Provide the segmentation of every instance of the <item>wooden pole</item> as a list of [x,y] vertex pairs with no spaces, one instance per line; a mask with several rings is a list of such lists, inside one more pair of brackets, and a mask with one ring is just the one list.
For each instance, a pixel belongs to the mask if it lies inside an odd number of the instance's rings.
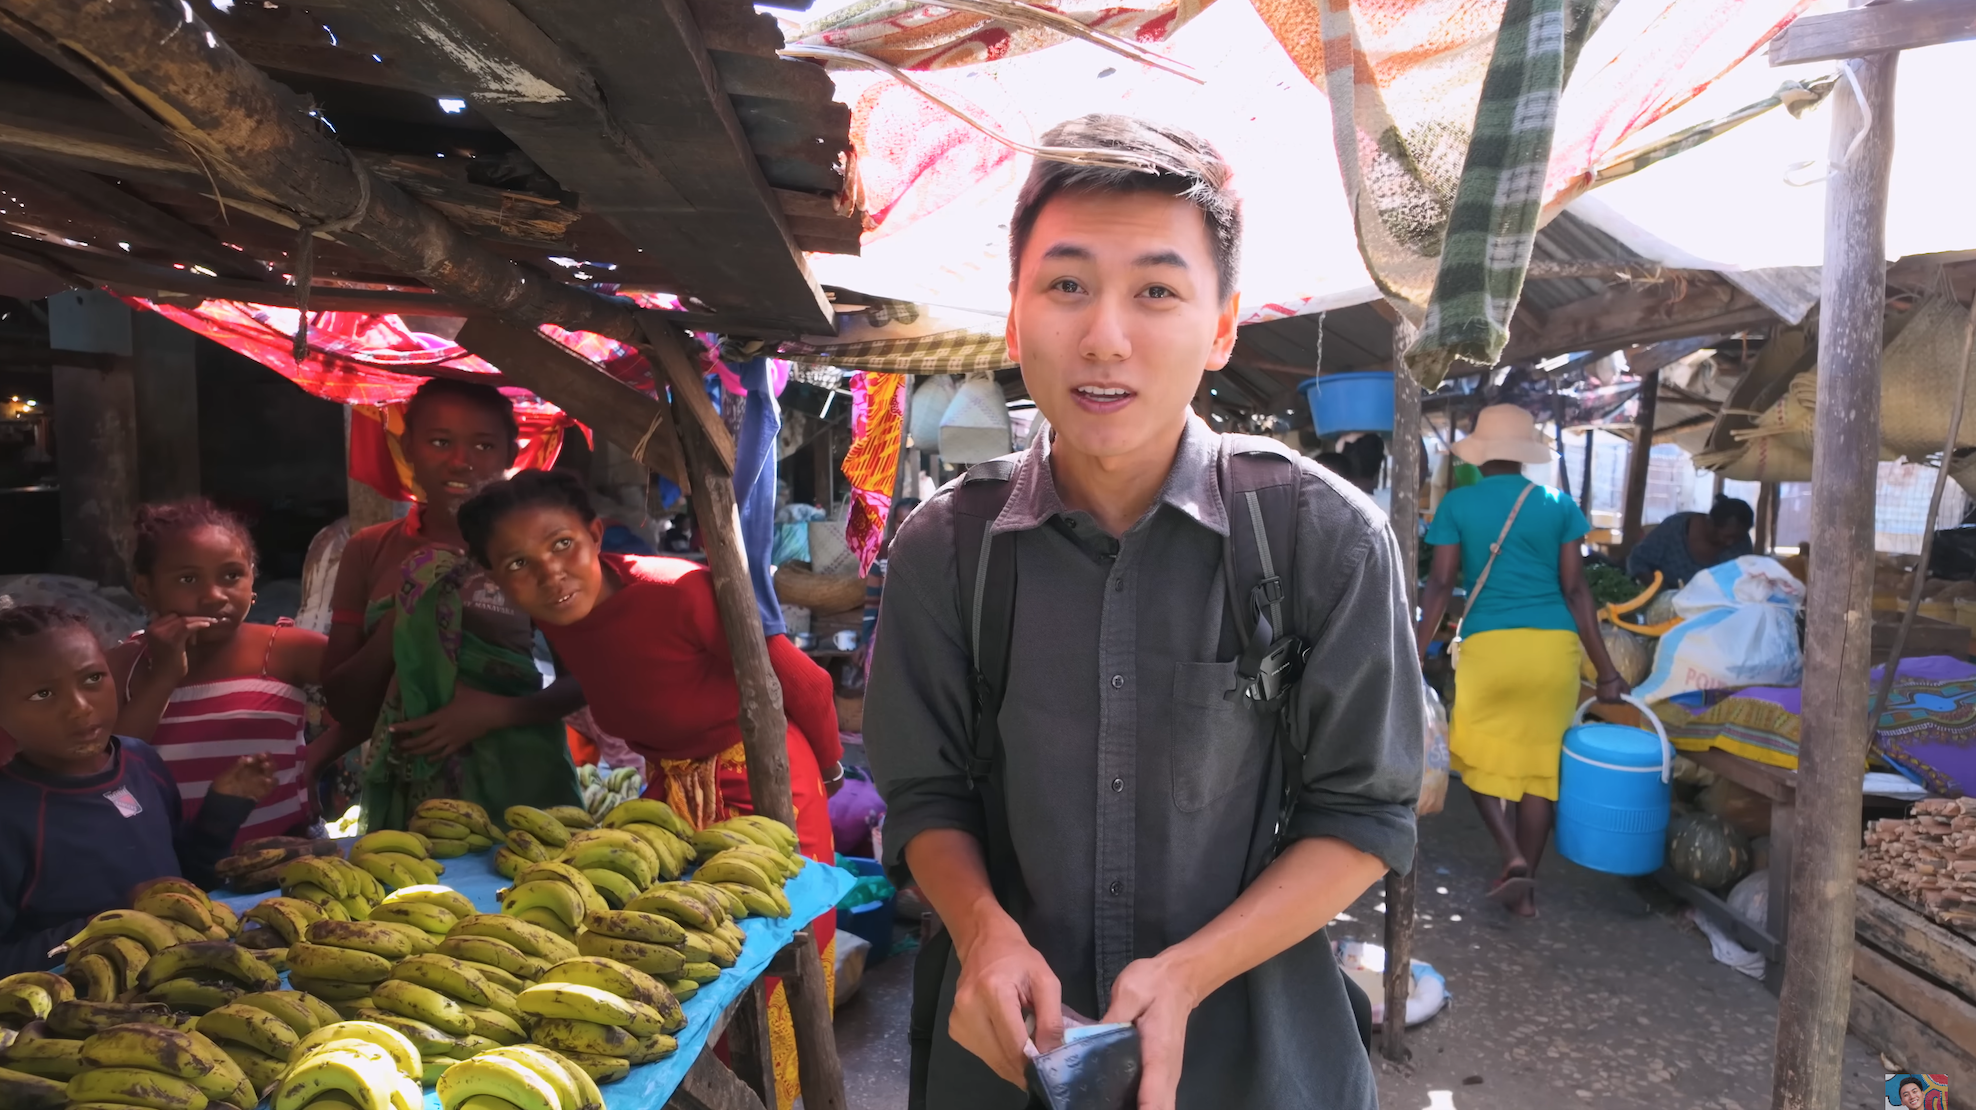
[[1759,487],[1758,501],[1754,509],[1754,532],[1753,547],[1757,554],[1768,554],[1776,544],[1775,527],[1779,495],[1778,482],[1762,482]]
[[169,501],[197,496],[200,491],[199,426],[195,334],[156,312],[136,312],[132,318],[133,375],[139,463],[137,492],[146,501]]
[[1629,457],[1629,465],[1622,528],[1622,545],[1629,552],[1641,537],[1644,507],[1651,457],[1653,428],[1655,424],[1660,373],[1656,370],[1641,375],[1637,422],[1638,428]]
[[1594,459],[1597,431],[1596,427],[1588,427],[1585,431],[1583,438],[1584,455],[1582,463],[1579,502],[1581,511],[1589,521],[1592,510],[1592,491],[1594,475]]
[[[52,368],[52,402],[62,535],[61,567],[68,573],[110,586],[126,585],[133,544],[132,517],[138,497],[136,402],[132,372],[132,311],[114,296],[94,291],[60,293],[49,298],[50,342],[57,358]],[[63,351],[86,352],[90,357],[62,363]]]
[[1855,876],[1861,825],[1860,769],[1866,759],[1875,478],[1879,453],[1880,369],[1885,303],[1885,215],[1893,140],[1896,54],[1884,54],[1847,62],[1866,105],[1845,78],[1834,94],[1818,356],[1820,393],[1814,436],[1811,533],[1816,537],[1806,617],[1803,724],[1797,785],[1798,809],[1784,978],[1780,995],[1773,1086],[1774,1110],[1818,1110],[1839,1105],[1854,948]]
[[[1395,325],[1393,335],[1394,426],[1392,440],[1392,480],[1389,518],[1400,550],[1400,571],[1405,587],[1409,621],[1416,616],[1418,582],[1417,566],[1421,439],[1421,391],[1402,355],[1412,343],[1415,329],[1404,321]],[[1417,851],[1414,866],[1404,875],[1389,872],[1385,880],[1385,928],[1384,1019],[1381,1026],[1380,1049],[1385,1057],[1399,1063],[1407,1059],[1405,1014],[1410,987],[1410,954],[1415,922],[1416,893],[1420,866]]]

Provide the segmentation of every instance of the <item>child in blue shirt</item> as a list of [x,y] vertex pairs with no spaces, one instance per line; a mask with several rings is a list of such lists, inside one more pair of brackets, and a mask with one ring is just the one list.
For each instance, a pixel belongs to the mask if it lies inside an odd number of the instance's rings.
[[119,700],[102,648],[79,616],[46,605],[0,609],[0,729],[15,741],[18,755],[0,770],[0,975],[53,966],[49,953],[96,913],[127,904],[132,889],[154,878],[183,875],[203,886],[214,885],[213,866],[229,852],[236,829],[274,784],[273,771],[265,755],[245,756],[217,779],[193,823],[182,822],[177,784],[156,752],[142,741],[113,735]]

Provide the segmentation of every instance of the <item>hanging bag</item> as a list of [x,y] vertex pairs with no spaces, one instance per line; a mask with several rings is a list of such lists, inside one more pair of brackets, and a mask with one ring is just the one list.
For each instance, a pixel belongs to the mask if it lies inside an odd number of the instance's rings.
[[1479,599],[1498,555],[1526,499],[1536,487],[1532,482],[1519,495],[1495,542],[1491,544],[1489,557],[1473,588],[1467,596],[1462,619],[1457,623],[1454,637],[1450,645],[1450,659],[1455,668],[1459,667],[1463,625]]

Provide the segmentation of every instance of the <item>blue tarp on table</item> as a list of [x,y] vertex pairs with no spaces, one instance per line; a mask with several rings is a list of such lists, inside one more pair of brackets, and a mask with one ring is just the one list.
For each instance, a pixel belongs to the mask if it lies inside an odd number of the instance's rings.
[[[678,1052],[656,1063],[634,1067],[625,1080],[602,1086],[607,1110],[657,1110],[670,1098],[704,1048],[713,1022],[759,978],[775,954],[804,926],[834,909],[853,884],[853,876],[837,868],[810,861],[783,889],[795,912],[786,919],[749,918],[739,923],[748,937],[736,964],[699,990],[683,1007],[689,1024],[677,1036]],[[447,867],[440,881],[465,895],[483,912],[499,912],[496,892],[510,883],[492,869],[493,852],[480,852],[442,861]],[[241,913],[277,892],[245,895],[219,895],[214,898]],[[428,1088],[425,1098],[426,1110],[440,1110],[436,1094]]]

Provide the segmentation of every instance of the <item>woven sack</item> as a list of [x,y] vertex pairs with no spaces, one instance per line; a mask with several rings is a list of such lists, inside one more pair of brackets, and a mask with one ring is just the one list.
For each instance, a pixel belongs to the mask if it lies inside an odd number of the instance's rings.
[[845,535],[846,523],[841,520],[823,520],[809,523],[810,567],[815,574],[830,576],[858,576],[860,572],[859,558],[848,546]]
[[941,459],[952,464],[969,464],[987,461],[1009,453],[1012,449],[1011,429],[1004,392],[990,375],[972,376],[960,387],[940,420]]
[[919,450],[939,453],[941,421],[957,390],[957,385],[952,377],[943,374],[930,376],[911,395],[907,429],[913,446]]
[[[1951,295],[1939,289],[1929,292],[1883,351],[1881,377],[1881,444],[1884,457],[1902,456],[1920,461],[1941,452],[1946,435],[1955,386],[1959,376],[1967,312]],[[1965,421],[1959,433],[1959,446],[1976,446],[1976,422]],[[1976,388],[1976,376],[1969,384]]]

